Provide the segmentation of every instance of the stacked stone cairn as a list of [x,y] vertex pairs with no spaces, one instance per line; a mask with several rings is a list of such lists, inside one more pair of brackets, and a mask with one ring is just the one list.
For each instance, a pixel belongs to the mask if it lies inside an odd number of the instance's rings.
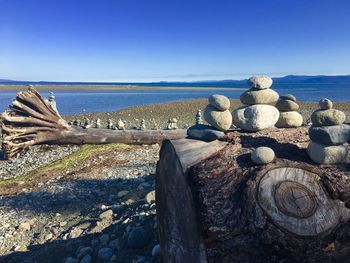
[[178,129],[177,122],[179,121],[175,118],[170,119],[168,121],[167,130],[173,130]]
[[287,95],[280,96],[280,97],[276,104],[276,108],[280,111],[279,121],[274,125],[279,128],[291,128],[300,127],[303,123],[303,118],[301,114],[297,112],[299,108],[299,106],[296,102],[296,97],[290,94],[285,94]]
[[145,119],[142,119],[141,122],[140,126],[140,130],[146,130],[146,128]]
[[119,119],[116,126],[118,130],[125,130],[126,126],[125,128],[125,123],[120,119]]
[[98,118],[96,119],[95,128],[100,128],[101,126],[101,122],[100,118]]
[[203,124],[202,115],[201,110],[199,109],[196,114],[195,119],[195,121],[196,125]]
[[311,116],[312,125],[309,130],[309,134],[311,141],[308,147],[307,152],[310,158],[315,162],[319,164],[336,164],[345,162],[347,160],[348,152],[347,142],[350,140],[350,125],[344,124],[346,117],[342,111],[333,109],[333,103],[328,99],[322,99],[319,103],[320,109],[316,110]]
[[272,128],[277,122],[279,118],[279,112],[277,108],[273,106],[277,101],[279,97],[278,93],[271,89],[270,88],[273,82],[271,78],[267,76],[262,75],[260,76],[252,76],[248,81],[248,85],[252,87],[240,96],[240,102],[246,106],[235,109],[232,113],[233,117],[233,124],[239,128],[249,131],[257,131]]
[[204,113],[204,118],[208,123],[209,125],[202,124],[201,113],[202,112],[198,111],[195,118],[196,124],[188,129],[187,132],[189,138],[201,140],[206,141],[211,141],[222,138],[226,135],[224,132],[231,128],[232,122],[232,116],[229,110],[230,106],[230,100],[226,97],[222,95],[211,95],[208,99],[209,105],[205,108]]

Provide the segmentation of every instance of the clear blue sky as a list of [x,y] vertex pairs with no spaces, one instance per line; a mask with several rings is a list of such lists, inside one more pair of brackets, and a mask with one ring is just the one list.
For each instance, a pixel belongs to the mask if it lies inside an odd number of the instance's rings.
[[239,1],[171,0],[17,0],[0,0],[0,78],[22,80],[91,81],[149,81],[172,80],[229,79],[240,79],[256,73],[264,73],[274,76],[290,74],[350,74],[350,0],[243,0]]

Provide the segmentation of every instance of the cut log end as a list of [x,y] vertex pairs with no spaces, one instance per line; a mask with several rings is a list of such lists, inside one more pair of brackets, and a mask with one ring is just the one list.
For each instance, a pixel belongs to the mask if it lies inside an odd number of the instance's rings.
[[270,170],[263,176],[259,184],[258,193],[258,200],[260,205],[270,218],[270,220],[280,228],[300,236],[315,236],[329,232],[334,229],[337,225],[344,222],[349,219],[349,211],[345,208],[345,204],[332,199],[323,189],[319,182],[320,177],[316,174],[303,169],[291,167],[282,167]]

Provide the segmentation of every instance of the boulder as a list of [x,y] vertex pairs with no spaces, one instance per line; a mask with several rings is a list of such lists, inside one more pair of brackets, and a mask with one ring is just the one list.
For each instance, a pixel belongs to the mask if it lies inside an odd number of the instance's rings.
[[287,100],[279,99],[276,104],[276,107],[279,111],[284,112],[293,111],[297,111],[299,109],[299,105],[295,102],[290,100]]
[[279,118],[279,111],[274,106],[268,105],[254,105],[250,106],[244,106],[237,109],[232,112],[233,117],[234,125],[244,130],[251,131],[257,131],[274,127]]
[[224,131],[228,130],[231,126],[232,124],[232,116],[229,110],[221,111],[216,110],[213,106],[209,105],[205,108],[204,115],[204,117],[207,122],[211,125],[219,130]]
[[224,111],[229,109],[230,107],[230,101],[226,96],[214,94],[215,95],[212,95],[208,98],[209,104],[215,108],[220,111]]
[[332,101],[328,99],[324,98],[320,100],[319,103],[320,108],[325,110],[328,109],[332,109],[333,105]]
[[289,111],[287,112],[280,112],[279,120],[278,121],[275,126],[279,128],[291,128],[298,127],[302,126],[303,122],[303,118],[301,114],[295,111]]
[[273,82],[273,81],[270,77],[263,75],[256,75],[258,76],[253,76],[250,78],[249,78],[247,82],[249,86],[259,89],[267,89],[271,87]]
[[194,139],[205,141],[211,141],[222,138],[226,135],[225,134],[223,131],[220,131],[211,126],[207,125],[199,124],[191,127],[187,130],[187,134],[189,138]]
[[349,141],[350,139],[350,125],[337,125],[333,126],[313,127],[312,126],[309,130],[309,136],[311,140],[320,144],[329,145],[338,145],[343,144]]
[[288,100],[296,102],[297,100],[295,96],[291,94],[284,94],[286,95],[282,95],[281,94],[280,99],[284,100]]
[[310,142],[310,143],[307,149],[307,152],[309,156],[315,163],[322,164],[336,164],[345,162],[347,159],[348,153],[348,149],[346,145],[339,145],[329,146],[321,144],[314,142]]
[[265,89],[261,90],[259,89],[253,88],[245,92],[240,96],[240,100],[243,104],[247,105],[264,104],[275,104],[277,101],[279,97],[278,93],[271,89]]
[[328,126],[339,125],[344,123],[346,119],[346,116],[342,111],[334,109],[330,109],[324,110],[320,109],[312,113],[311,117],[311,121],[313,126]]
[[262,164],[266,164],[272,162],[275,158],[275,154],[273,150],[271,148],[267,147],[257,147],[251,154],[251,160],[255,163],[260,165]]

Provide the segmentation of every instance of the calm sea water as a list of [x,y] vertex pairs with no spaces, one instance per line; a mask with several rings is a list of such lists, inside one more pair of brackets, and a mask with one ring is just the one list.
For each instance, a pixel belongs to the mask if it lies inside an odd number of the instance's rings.
[[[185,90],[178,91],[174,90],[168,91],[163,90],[161,91],[95,91],[55,91],[56,100],[60,114],[73,114],[85,112],[105,112],[118,110],[139,105],[178,101],[183,100],[199,98],[206,98],[213,94],[221,94],[231,98],[238,98],[243,91],[238,91],[227,88],[227,90],[193,90],[189,91]],[[299,101],[317,101],[322,98],[326,97],[336,102],[343,101],[350,101],[350,84],[337,84],[333,85],[327,84],[320,85],[314,84],[303,85],[297,84],[292,85],[284,84],[280,84],[273,87],[279,94],[293,93]],[[15,91],[0,91],[0,111],[3,112],[8,106],[16,95]],[[48,97],[48,91],[40,91],[44,96]]]

